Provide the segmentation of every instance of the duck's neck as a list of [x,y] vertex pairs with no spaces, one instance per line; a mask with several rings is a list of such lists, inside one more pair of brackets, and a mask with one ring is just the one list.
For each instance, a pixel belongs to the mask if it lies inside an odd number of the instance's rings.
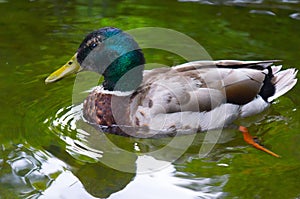
[[145,61],[142,51],[139,49],[140,50],[135,50],[127,53],[121,56],[111,63],[103,73],[104,79],[103,85],[104,89],[111,91],[119,91],[123,92],[136,90],[142,82],[143,78],[143,73]]

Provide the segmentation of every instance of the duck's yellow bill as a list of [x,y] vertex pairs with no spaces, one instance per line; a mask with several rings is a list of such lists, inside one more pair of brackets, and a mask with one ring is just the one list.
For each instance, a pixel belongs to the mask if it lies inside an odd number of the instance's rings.
[[49,83],[57,81],[71,74],[73,74],[81,71],[82,69],[80,65],[77,61],[76,57],[77,53],[67,62],[67,63],[57,70],[51,74],[46,78],[45,83]]

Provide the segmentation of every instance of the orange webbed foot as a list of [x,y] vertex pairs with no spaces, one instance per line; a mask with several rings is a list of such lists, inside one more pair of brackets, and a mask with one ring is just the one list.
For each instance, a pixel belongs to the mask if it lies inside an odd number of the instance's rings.
[[243,134],[244,139],[247,143],[251,145],[257,149],[261,150],[275,157],[279,158],[280,156],[273,152],[267,149],[257,142],[257,138],[251,136],[247,128],[243,126],[239,126],[239,132],[240,130]]

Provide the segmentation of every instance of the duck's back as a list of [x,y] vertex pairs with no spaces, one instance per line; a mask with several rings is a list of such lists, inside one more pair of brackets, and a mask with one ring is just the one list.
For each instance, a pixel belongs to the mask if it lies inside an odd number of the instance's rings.
[[[270,67],[272,61],[255,62],[227,61],[205,62],[202,61],[198,62],[192,62],[170,68],[161,68],[143,72],[144,76],[143,85],[131,96],[130,119],[134,126],[145,126],[156,130],[167,131],[165,132],[192,129],[203,130],[219,128],[230,123],[238,117],[243,117],[259,113],[269,106],[270,99],[279,92],[281,95],[291,89],[296,82],[295,77],[295,70],[291,69],[279,72],[281,67],[277,66]],[[283,76],[286,76],[284,81],[279,81]]]

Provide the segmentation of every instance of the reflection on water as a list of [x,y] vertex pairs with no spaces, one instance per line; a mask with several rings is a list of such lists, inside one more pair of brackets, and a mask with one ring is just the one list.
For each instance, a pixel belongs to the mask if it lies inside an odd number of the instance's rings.
[[[155,139],[141,139],[122,137],[102,133],[93,127],[85,123],[82,118],[82,104],[78,105],[58,110],[54,118],[47,119],[45,122],[52,131],[66,143],[66,151],[72,156],[82,162],[86,162],[86,164],[73,170],[74,177],[71,173],[66,173],[59,176],[55,181],[43,194],[48,194],[52,195],[58,187],[64,187],[65,190],[69,185],[71,191],[75,189],[77,194],[71,197],[79,198],[84,195],[86,191],[93,196],[84,196],[88,198],[97,197],[124,198],[137,198],[141,197],[145,198],[145,190],[152,195],[148,198],[195,198],[200,196],[206,198],[215,198],[226,195],[222,190],[228,179],[228,175],[194,178],[193,175],[186,172],[178,172],[175,167],[179,157],[184,162],[194,156],[199,156],[198,152],[205,136],[199,134],[196,142],[191,145],[197,149],[195,154],[190,154],[186,157],[178,156],[178,150],[182,150],[180,143],[186,142],[186,136],[182,136],[175,148],[169,145],[173,138]],[[229,131],[226,137],[222,137],[221,142],[226,142],[233,138]],[[166,152],[161,152],[160,149],[168,147]],[[162,189],[165,189],[165,195],[158,191]],[[214,155],[220,155],[217,151]],[[219,166],[226,165],[225,163]],[[82,185],[84,189],[80,188]],[[64,177],[67,181],[63,180]]]
[[221,6],[219,5],[233,6],[237,6],[253,8],[258,8],[249,11],[250,14],[259,14],[275,16],[276,14],[276,10],[274,9],[280,9],[291,10],[295,12],[291,14],[288,16],[293,19],[300,20],[300,15],[299,11],[300,11],[299,7],[294,5],[298,5],[300,2],[299,0],[275,0],[271,1],[259,0],[179,0],[179,2],[190,2],[203,4]]
[[[111,195],[111,198],[179,198],[199,198],[197,197],[206,198],[217,198],[225,195],[222,189],[228,180],[228,176],[217,176],[213,178],[196,178],[186,179],[188,174],[188,173],[183,174],[178,173],[173,165],[168,166],[168,167],[156,172],[152,172],[147,174],[137,174],[132,182],[127,185],[126,188],[119,192]],[[139,170],[140,165],[144,171],[144,162],[147,158],[150,164],[160,164],[165,165],[165,161],[157,160],[151,157],[147,157],[139,156],[136,162],[137,170]],[[151,195],[146,195],[144,190],[147,190],[147,193],[151,193]],[[160,191],[163,190],[163,193]]]
[[49,154],[48,152],[42,151],[20,144],[15,146],[11,146],[8,148],[2,146],[1,153],[2,157],[8,157],[5,159],[1,159],[1,163],[0,182],[1,183],[0,190],[1,196],[9,198],[19,196],[28,197],[39,196],[55,181],[57,176],[61,174],[68,167],[65,163]]
[[290,14],[290,17],[294,19],[300,20],[300,13],[298,12],[296,13]]
[[[179,0],[179,2],[191,2],[204,4],[215,5],[223,5],[242,6],[250,6],[268,7],[272,8],[276,7],[281,8],[291,9],[292,10],[296,8],[292,6],[299,3],[300,3],[300,1],[298,0],[275,0],[271,1],[261,0]],[[281,6],[284,5],[284,7]]]

